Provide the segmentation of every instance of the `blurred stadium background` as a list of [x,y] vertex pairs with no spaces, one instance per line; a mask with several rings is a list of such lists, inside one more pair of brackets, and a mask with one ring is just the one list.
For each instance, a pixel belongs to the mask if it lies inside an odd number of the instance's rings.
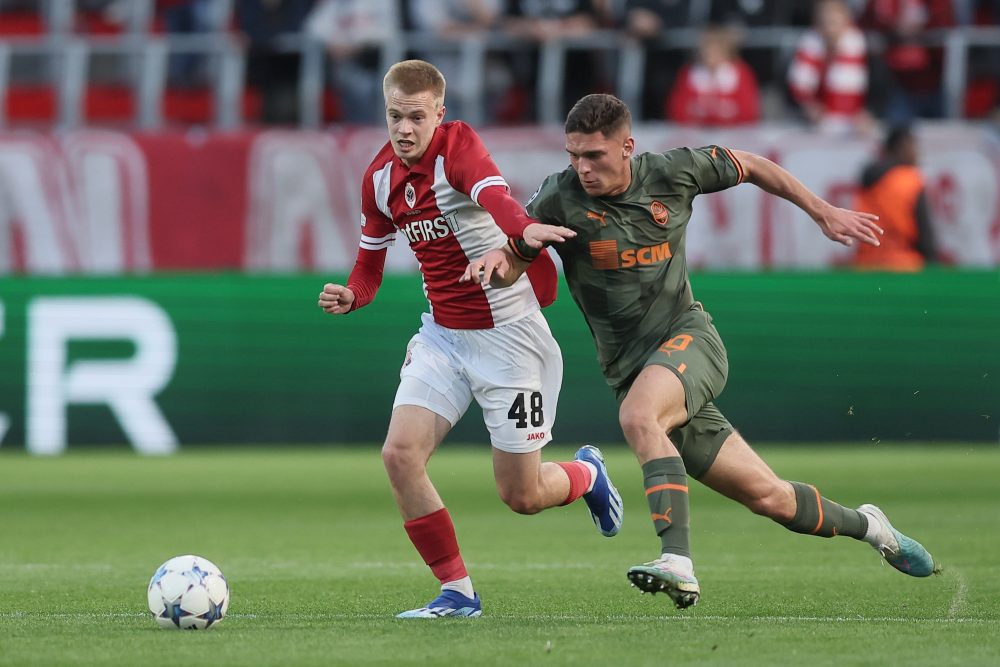
[[[853,207],[863,166],[878,156],[883,133],[898,123],[914,124],[936,243],[926,270],[902,273],[853,271],[851,250],[831,244],[794,208],[749,186],[702,198],[690,228],[687,251],[698,296],[707,303],[731,349],[732,381],[720,403],[749,437],[767,441],[998,440],[1000,417],[1000,272],[1000,106],[1000,11],[989,1],[840,2],[595,0],[591,2],[220,0],[57,0],[0,2],[0,444],[39,453],[59,453],[68,446],[128,443],[146,453],[208,443],[314,443],[376,441],[382,437],[403,347],[424,305],[414,262],[405,242],[390,250],[389,277],[375,306],[343,320],[323,317],[314,304],[323,281],[344,278],[356,254],[360,171],[385,139],[379,116],[380,75],[387,65],[408,55],[431,59],[449,76],[448,116],[475,123],[522,202],[546,174],[566,164],[559,121],[576,95],[611,90],[632,104],[640,151],[716,142],[768,155],[833,202]],[[548,313],[568,361],[557,436],[620,441],[612,398],[601,382],[589,337],[568,298]],[[714,112],[748,102],[686,81],[692,67],[705,66],[705,35],[721,35],[726,57],[755,82],[748,111]],[[848,13],[840,33],[856,36],[850,59],[825,65],[811,51],[831,3]],[[452,436],[454,441],[484,441],[484,432],[475,414]],[[669,101],[683,84],[684,98],[702,100],[690,109]]]

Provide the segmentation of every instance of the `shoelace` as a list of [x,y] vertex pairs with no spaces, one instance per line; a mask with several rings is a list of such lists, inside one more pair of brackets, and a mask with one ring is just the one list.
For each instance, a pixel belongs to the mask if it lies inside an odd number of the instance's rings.
[[894,550],[890,545],[886,544],[881,544],[877,547],[877,551],[884,557],[894,556],[898,554],[899,550],[898,546]]

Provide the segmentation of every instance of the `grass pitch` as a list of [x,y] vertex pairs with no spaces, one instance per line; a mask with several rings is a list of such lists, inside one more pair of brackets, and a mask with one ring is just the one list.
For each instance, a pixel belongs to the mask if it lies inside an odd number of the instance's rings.
[[[582,503],[531,517],[516,516],[496,499],[486,447],[443,447],[430,470],[455,519],[465,559],[484,602],[484,617],[475,620],[399,621],[393,614],[431,599],[438,586],[405,537],[374,445],[350,449],[190,450],[171,458],[147,459],[122,451],[72,454],[56,459],[31,458],[13,451],[0,452],[0,665],[346,665],[773,665],[988,665],[1000,663],[1000,449],[994,446],[888,447],[761,448],[780,476],[815,483],[826,496],[852,506],[865,502],[879,503],[898,527],[923,542],[946,568],[942,576],[915,580],[892,570],[868,546],[843,537],[830,540],[795,535],[694,484],[692,488],[692,540],[703,599],[693,610],[675,611],[665,596],[641,596],[627,585],[626,568],[656,556],[658,544],[648,520],[638,466],[623,447],[605,447],[610,470],[627,503],[623,532],[612,540],[596,533]],[[181,553],[196,553],[217,562],[229,579],[233,597],[227,618],[213,631],[184,633],[158,629],[145,610],[145,587],[157,564]],[[571,451],[552,447],[546,457],[570,458]]]

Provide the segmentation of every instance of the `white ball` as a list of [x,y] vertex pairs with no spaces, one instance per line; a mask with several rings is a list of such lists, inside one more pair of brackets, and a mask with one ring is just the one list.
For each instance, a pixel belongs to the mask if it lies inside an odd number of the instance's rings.
[[151,579],[148,588],[148,606],[157,623],[163,628],[186,629],[207,629],[212,627],[224,617],[228,608],[230,596],[228,584],[220,569],[208,559],[192,555],[184,555],[169,559],[158,568]]

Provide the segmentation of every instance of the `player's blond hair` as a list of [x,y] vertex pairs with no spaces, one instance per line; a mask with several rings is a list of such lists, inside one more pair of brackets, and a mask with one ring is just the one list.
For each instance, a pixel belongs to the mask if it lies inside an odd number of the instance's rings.
[[399,89],[404,95],[412,95],[427,91],[432,93],[439,108],[444,102],[446,83],[445,79],[441,72],[432,64],[421,60],[405,60],[397,63],[390,67],[383,80],[383,94],[386,99],[393,89]]

